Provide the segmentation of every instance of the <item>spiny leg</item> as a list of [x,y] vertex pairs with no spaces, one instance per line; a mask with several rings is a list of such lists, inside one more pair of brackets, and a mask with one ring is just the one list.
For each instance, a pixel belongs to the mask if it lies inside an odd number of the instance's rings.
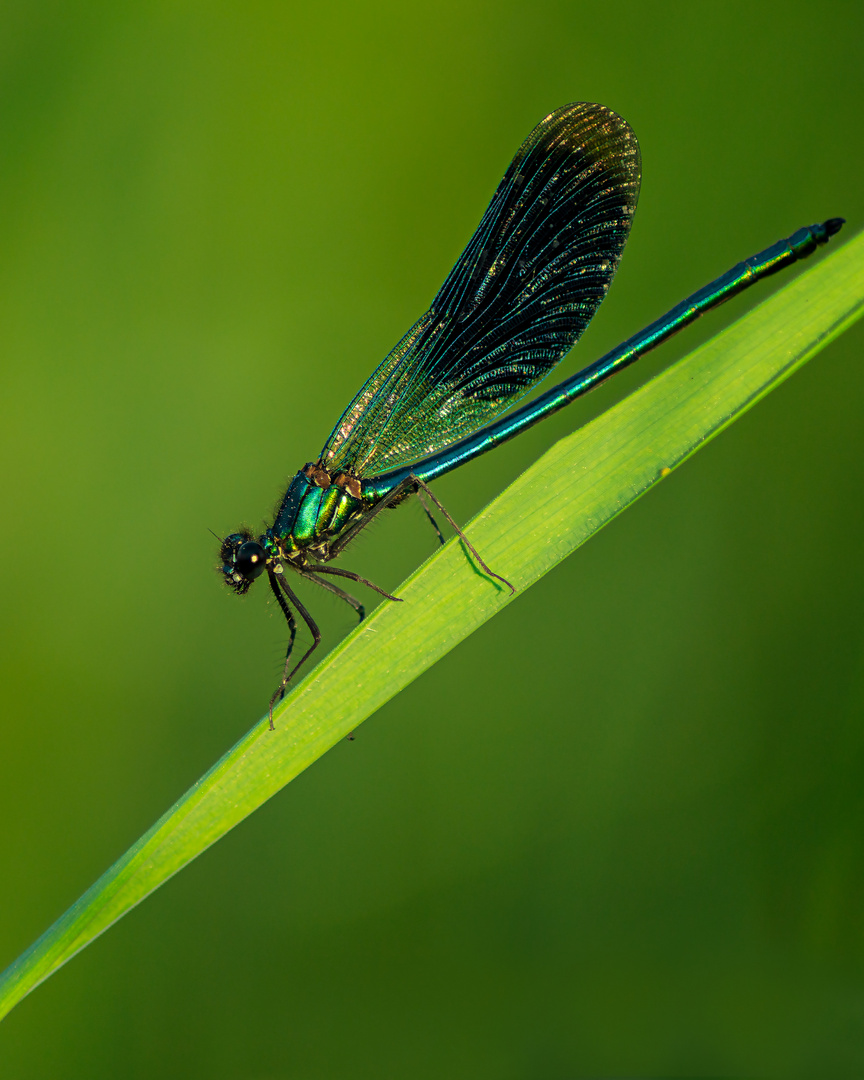
[[[310,580],[314,581],[322,587],[344,600],[353,607],[359,618],[360,623],[365,617],[365,610],[363,604],[350,594],[334,585],[319,578],[307,568],[302,571],[302,576]],[[353,731],[346,736],[348,741],[354,741],[354,734]]]
[[315,582],[328,591],[342,599],[354,609],[358,616],[358,621],[362,622],[365,617],[365,609],[363,604],[350,594],[329,582],[321,579],[308,569],[304,569],[301,573],[304,578]]
[[310,614],[300,600],[287,583],[283,575],[277,575],[277,579],[280,586],[297,609],[298,612],[305,622],[313,637],[313,643],[298,663],[293,668],[285,681],[286,683],[291,679],[310,656],[320,643],[322,639],[319,628]]
[[[416,493],[419,499],[422,489],[442,513],[486,574],[506,585],[514,595],[516,590],[510,582],[490,569],[449,513],[428,485],[413,473],[398,484],[370,509],[371,510],[340,538],[330,549],[331,557],[336,557],[343,548],[383,510],[391,506],[407,493]],[[442,540],[441,533],[433,518],[433,524]],[[334,573],[339,572],[331,567],[328,572]],[[375,586],[368,582],[364,582],[379,591]],[[323,567],[317,566],[316,570],[321,571]],[[342,571],[345,576],[351,576]]]
[[429,486],[417,476],[411,475],[406,479],[417,485],[417,493],[419,498],[421,488],[446,518],[456,533],[472,554],[485,573],[491,577],[501,582],[509,588],[512,594],[516,592],[515,587],[506,579],[491,570],[459,527]]
[[446,541],[431,511],[425,501],[422,491],[418,488],[416,493],[419,501],[424,511],[437,535],[440,545],[443,547]]
[[384,597],[392,601],[398,602],[402,602],[401,598],[391,595],[367,579],[353,572],[334,567],[318,565],[315,565],[315,572],[340,576],[365,585]]
[[289,627],[289,641],[286,652],[283,674],[283,681],[270,700],[269,709],[270,730],[274,730],[273,719],[273,707],[275,703],[283,694],[296,637],[297,628],[295,619],[290,607],[278,587],[276,576],[273,572],[268,571],[268,580],[272,591]]
[[273,585],[273,578],[284,592],[305,622],[313,637],[313,643],[300,660],[290,672],[286,669],[279,687],[272,697],[270,706],[272,723],[272,710],[274,703],[282,697],[288,684],[299,669],[311,655],[321,642],[321,633],[308,611],[284,579],[284,575],[269,572],[271,577],[271,589]]

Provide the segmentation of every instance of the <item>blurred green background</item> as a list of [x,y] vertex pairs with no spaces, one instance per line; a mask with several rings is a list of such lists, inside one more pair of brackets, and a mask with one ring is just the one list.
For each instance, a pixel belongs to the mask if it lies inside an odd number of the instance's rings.
[[[864,10],[859,3],[377,3],[94,3],[6,3],[0,10],[0,323],[2,330],[2,710],[0,968],[22,951],[261,714],[278,675],[285,628],[260,588],[238,603],[214,575],[216,533],[263,520],[292,472],[313,456],[359,384],[431,300],[522,139],[546,112],[573,99],[605,102],[631,121],[644,151],[643,195],[624,262],[607,302],[562,373],[574,371],[733,264],[801,225],[842,213],[856,232],[864,220],[861,128]],[[0,1028],[0,1073],[11,1078],[486,1078],[560,1080],[576,1076],[861,1075],[864,1071],[864,731],[864,513],[864,326],[859,324],[660,487],[382,710],[360,730],[23,1002]],[[767,295],[772,284],[733,303],[590,397],[436,487],[456,519],[466,520],[548,446]],[[394,588],[435,546],[419,507],[410,504],[361,537],[349,565]],[[313,597],[330,645],[352,627],[351,612],[324,593]]]

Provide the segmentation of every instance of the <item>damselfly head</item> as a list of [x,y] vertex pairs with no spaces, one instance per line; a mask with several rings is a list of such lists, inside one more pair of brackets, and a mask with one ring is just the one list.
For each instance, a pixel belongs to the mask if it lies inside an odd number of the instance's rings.
[[255,540],[249,532],[245,531],[227,536],[222,543],[220,557],[223,565],[221,569],[226,585],[239,595],[245,594],[254,580],[262,574],[266,567],[267,558],[265,550],[259,541]]

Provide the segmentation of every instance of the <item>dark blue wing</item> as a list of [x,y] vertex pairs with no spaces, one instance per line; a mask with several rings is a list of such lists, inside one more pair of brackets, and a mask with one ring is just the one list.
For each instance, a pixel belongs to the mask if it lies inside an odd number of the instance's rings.
[[323,466],[369,477],[412,463],[475,431],[511,406],[556,365],[579,338],[608,290],[628,235],[640,186],[640,156],[637,141],[627,123],[603,105],[580,103],[565,106],[546,117],[525,140],[503,178],[477,230],[430,307],[382,363],[343,414],[321,454]]

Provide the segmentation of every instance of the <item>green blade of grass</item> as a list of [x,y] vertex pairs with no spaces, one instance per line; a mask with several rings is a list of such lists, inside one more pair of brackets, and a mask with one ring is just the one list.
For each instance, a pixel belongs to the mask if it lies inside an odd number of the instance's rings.
[[[522,592],[850,325],[864,310],[864,234],[835,251],[745,317],[585,427],[558,442],[467,526],[466,533],[487,561]],[[186,794],[0,977],[0,1016],[141,900],[248,815],[511,600],[509,593],[475,570],[458,541],[451,541],[408,579],[398,591],[405,603],[382,605],[307,677],[277,712],[273,733],[263,719]]]

